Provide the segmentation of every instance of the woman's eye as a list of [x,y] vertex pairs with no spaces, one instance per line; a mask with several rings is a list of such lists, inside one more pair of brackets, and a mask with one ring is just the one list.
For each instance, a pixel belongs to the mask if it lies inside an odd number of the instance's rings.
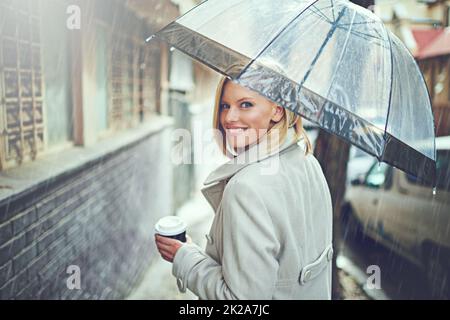
[[[242,108],[248,108],[253,106],[254,105],[250,102],[242,102],[241,105]],[[224,103],[220,105],[221,109],[229,109],[230,107],[231,106],[225,103]]]

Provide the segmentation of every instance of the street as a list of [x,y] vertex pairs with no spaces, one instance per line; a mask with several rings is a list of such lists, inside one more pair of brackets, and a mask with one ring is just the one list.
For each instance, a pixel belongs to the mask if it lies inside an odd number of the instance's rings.
[[376,299],[410,300],[423,299],[431,299],[432,295],[427,285],[427,281],[424,273],[419,268],[400,256],[369,238],[365,237],[356,241],[351,239],[346,239],[340,247],[337,265],[357,278],[363,288],[370,274],[366,272],[369,266],[378,266],[380,270],[381,282],[380,289],[372,289],[364,288],[365,292]]

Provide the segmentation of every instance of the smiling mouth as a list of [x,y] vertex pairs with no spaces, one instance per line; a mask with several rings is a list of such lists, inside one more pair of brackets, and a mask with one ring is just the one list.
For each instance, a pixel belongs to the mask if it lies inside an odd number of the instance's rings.
[[247,132],[248,128],[229,128],[227,129],[226,130],[226,134],[230,136],[237,136],[243,134],[246,130]]

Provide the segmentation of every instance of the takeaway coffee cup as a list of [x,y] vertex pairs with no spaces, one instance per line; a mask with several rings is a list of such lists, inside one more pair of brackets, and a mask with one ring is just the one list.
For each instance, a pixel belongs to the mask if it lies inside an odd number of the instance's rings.
[[155,228],[156,233],[162,236],[171,238],[176,239],[182,242],[186,242],[186,225],[184,221],[180,218],[176,216],[168,216],[162,218],[156,223]]

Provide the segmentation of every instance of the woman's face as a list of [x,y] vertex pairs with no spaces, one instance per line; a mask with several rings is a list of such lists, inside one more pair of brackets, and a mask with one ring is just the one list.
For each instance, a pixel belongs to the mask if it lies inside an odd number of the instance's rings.
[[255,92],[230,81],[226,81],[223,89],[223,93],[220,108],[220,122],[225,131],[227,141],[235,151],[241,150],[246,147],[255,143],[277,122],[281,120],[283,115],[283,110],[281,106],[277,106],[276,104]]

